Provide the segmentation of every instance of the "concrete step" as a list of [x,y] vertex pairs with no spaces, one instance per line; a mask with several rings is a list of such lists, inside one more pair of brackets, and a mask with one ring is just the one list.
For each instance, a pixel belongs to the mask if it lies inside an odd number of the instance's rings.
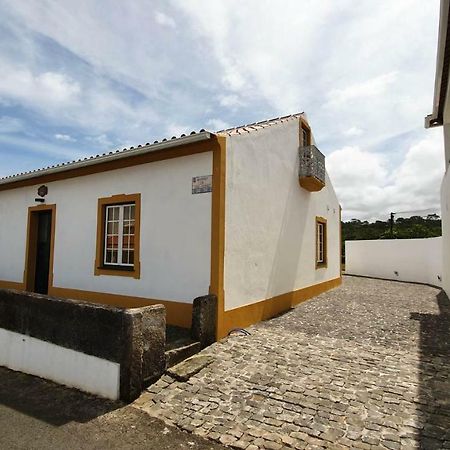
[[165,353],[166,357],[166,369],[170,368],[184,360],[198,353],[201,349],[200,342],[192,341],[166,351]]
[[209,355],[203,355],[195,355],[168,369],[166,373],[176,380],[183,382],[187,381],[192,376],[196,374],[206,367],[214,361],[213,357]]

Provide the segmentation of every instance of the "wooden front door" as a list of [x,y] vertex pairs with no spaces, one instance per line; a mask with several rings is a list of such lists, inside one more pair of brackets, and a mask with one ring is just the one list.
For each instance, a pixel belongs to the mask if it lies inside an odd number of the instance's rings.
[[48,294],[50,280],[52,277],[52,260],[55,212],[54,205],[29,208],[28,239],[26,270],[26,290],[32,292],[43,294]]
[[50,211],[38,212],[37,229],[36,256],[35,283],[34,292],[44,294],[48,294],[48,286],[50,266],[51,235],[52,212]]

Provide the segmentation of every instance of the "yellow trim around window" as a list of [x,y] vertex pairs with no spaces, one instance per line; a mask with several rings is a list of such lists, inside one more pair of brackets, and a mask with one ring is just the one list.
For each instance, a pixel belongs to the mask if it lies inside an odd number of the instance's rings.
[[[121,276],[132,277],[136,279],[140,279],[140,233],[141,211],[141,193],[134,194],[124,194],[114,195],[110,197],[98,199],[97,220],[96,261],[95,259],[94,274],[97,276],[103,275],[114,276]],[[134,261],[134,267],[129,269],[105,267],[103,262],[105,223],[105,215],[106,207],[116,205],[125,204],[128,203],[135,203],[135,238]]]
[[[316,229],[316,259],[315,263],[316,269],[327,268],[327,252],[328,248],[327,243],[327,219],[322,217],[316,216],[316,221],[315,225]],[[318,261],[319,256],[318,253],[319,234],[318,229],[319,229],[318,225],[323,224],[323,261]]]

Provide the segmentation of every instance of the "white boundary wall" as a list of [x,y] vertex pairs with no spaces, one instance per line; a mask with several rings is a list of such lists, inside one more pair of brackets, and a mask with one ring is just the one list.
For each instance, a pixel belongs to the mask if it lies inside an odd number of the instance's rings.
[[448,296],[450,297],[450,170],[447,166],[447,171],[443,180],[441,190],[441,205],[442,227],[442,237],[443,259],[443,279],[442,285]]
[[371,240],[349,241],[345,242],[346,258],[346,274],[389,279],[403,281],[424,283],[438,286],[442,284],[438,277],[442,278],[443,261],[442,250],[442,237],[437,238],[417,239],[379,240]]
[[4,366],[14,370],[38,376],[71,387],[114,400],[119,399],[120,377],[120,364],[59,346],[42,340],[0,328],[0,366]]

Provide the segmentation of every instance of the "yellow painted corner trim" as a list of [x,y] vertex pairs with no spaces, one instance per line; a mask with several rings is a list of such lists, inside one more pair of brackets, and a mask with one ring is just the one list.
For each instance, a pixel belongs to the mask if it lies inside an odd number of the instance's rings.
[[215,136],[213,141],[214,145],[213,150],[212,212],[211,217],[211,266],[210,285],[209,292],[217,297],[217,331],[216,338],[220,336],[223,325],[224,303],[224,272],[225,238],[225,202],[226,180],[226,137],[220,136]]
[[219,338],[225,337],[229,331],[235,328],[243,328],[263,320],[266,320],[280,313],[288,310],[298,304],[340,285],[342,281],[341,277],[337,278],[291,292],[280,295],[241,307],[230,310],[224,313],[223,327]]
[[179,326],[185,328],[190,328],[192,320],[192,304],[176,301],[138,297],[107,293],[87,291],[83,290],[54,287],[49,287],[49,295],[59,297],[85,301],[95,303],[120,307],[125,308],[136,308],[144,306],[148,306],[158,304],[162,304],[166,309],[166,320],[168,324]]
[[[131,277],[136,279],[140,279],[140,234],[141,212],[141,193],[133,194],[120,194],[98,199],[97,218],[96,256],[94,270],[94,275],[98,276],[102,275]],[[103,258],[105,223],[105,210],[106,206],[126,203],[135,203],[135,244],[134,255],[135,261],[133,270],[125,270],[103,267]]]

